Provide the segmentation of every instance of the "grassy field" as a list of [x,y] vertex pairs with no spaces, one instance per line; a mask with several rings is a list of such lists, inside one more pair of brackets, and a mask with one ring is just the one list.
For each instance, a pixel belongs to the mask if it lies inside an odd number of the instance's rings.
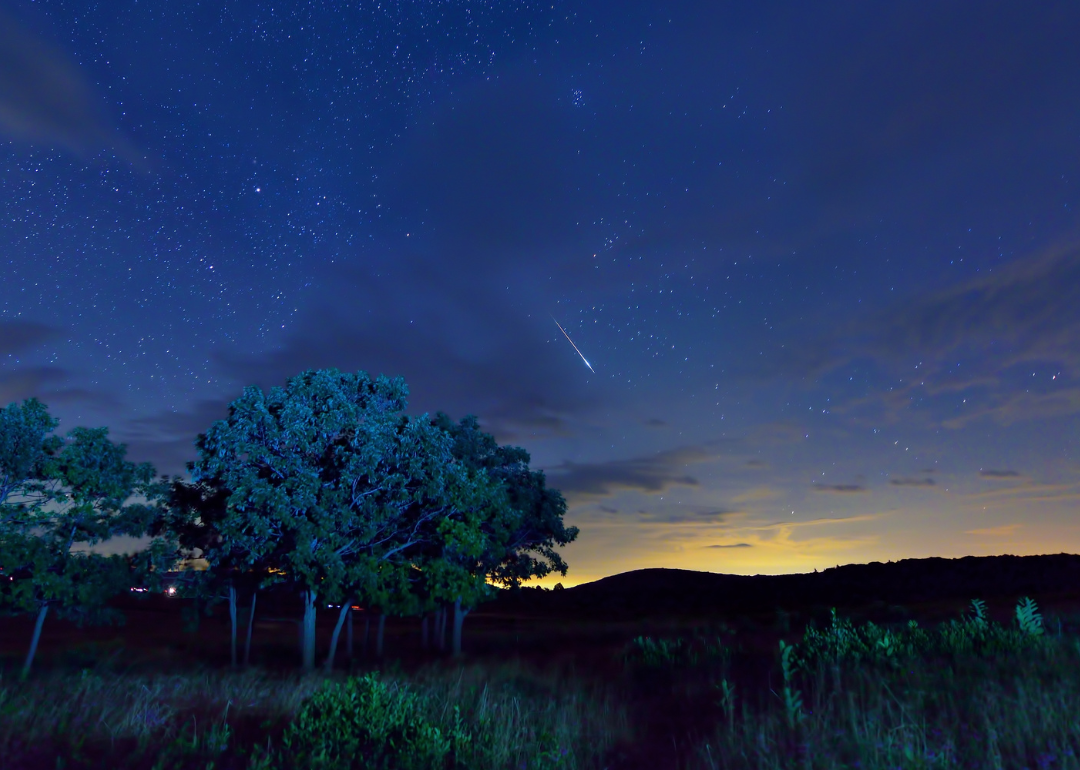
[[385,669],[347,678],[345,674],[294,676],[256,672],[194,672],[166,675],[140,674],[111,669],[43,673],[27,683],[7,679],[0,684],[0,752],[2,767],[231,768],[339,767],[598,768],[614,743],[629,737],[627,713],[612,693],[556,671],[545,673],[510,663],[503,665],[430,666],[407,674]]
[[890,609],[908,618],[874,622],[841,612],[817,613],[809,625],[791,613],[773,612],[745,618],[611,624],[491,616],[468,629],[474,652],[462,662],[418,650],[410,626],[391,628],[384,662],[358,657],[331,674],[295,674],[290,634],[262,647],[250,671],[225,667],[220,622],[187,637],[172,627],[169,654],[155,648],[167,634],[160,627],[96,632],[62,641],[74,631],[57,626],[42,668],[27,681],[19,681],[16,656],[6,656],[0,679],[0,768],[445,768],[492,769],[769,768],[1080,768],[1080,643],[1074,614],[1042,615],[1034,601],[991,607],[976,601],[944,620],[942,608]]

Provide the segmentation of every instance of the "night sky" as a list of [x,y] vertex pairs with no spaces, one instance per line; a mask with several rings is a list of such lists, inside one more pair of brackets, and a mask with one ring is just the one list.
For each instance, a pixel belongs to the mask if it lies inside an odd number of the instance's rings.
[[402,375],[410,385],[410,412],[474,413],[501,442],[523,445],[566,497],[579,540],[565,550],[569,585],[640,567],[673,567],[743,574],[801,572],[847,563],[915,557],[1080,552],[1080,221],[1080,6],[1073,2],[1014,3],[592,2],[581,0],[369,0],[350,2],[6,1],[0,17],[0,404],[38,395],[62,421],[61,428],[106,424],[134,458],[175,474],[194,456],[193,442],[249,383],[269,388],[310,367]]

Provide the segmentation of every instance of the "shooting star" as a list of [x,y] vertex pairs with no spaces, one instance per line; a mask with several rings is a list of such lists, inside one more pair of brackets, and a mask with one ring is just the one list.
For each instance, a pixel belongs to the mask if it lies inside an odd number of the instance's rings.
[[591,365],[574,343],[565,330],[553,316],[551,316],[553,320],[581,358],[587,367],[595,374],[595,371]]

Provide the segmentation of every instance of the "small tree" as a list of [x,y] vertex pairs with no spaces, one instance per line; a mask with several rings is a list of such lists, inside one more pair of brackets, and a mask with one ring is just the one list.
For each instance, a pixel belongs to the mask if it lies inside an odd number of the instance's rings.
[[232,665],[237,667],[239,658],[237,648],[239,594],[250,596],[243,660],[246,666],[250,661],[251,637],[258,590],[276,581],[264,564],[249,565],[246,552],[235,551],[237,543],[225,539],[220,526],[228,514],[229,491],[219,480],[213,479],[197,483],[188,483],[177,477],[169,481],[168,501],[164,514],[156,524],[155,532],[171,539],[175,546],[173,556],[180,564],[190,565],[197,559],[205,560],[206,570],[184,569],[178,584],[182,595],[191,595],[198,602],[208,601],[208,607],[221,600],[227,600],[230,620],[230,656]]
[[443,543],[441,558],[433,563],[432,572],[440,593],[451,596],[454,608],[452,647],[454,655],[461,655],[461,636],[464,619],[478,601],[491,595],[490,584],[516,588],[522,581],[556,572],[565,575],[568,567],[556,548],[573,542],[579,533],[577,527],[566,527],[563,520],[567,507],[561,493],[547,487],[544,473],[529,469],[530,455],[523,448],[499,446],[493,436],[482,431],[475,416],[467,416],[456,425],[445,413],[437,413],[433,423],[454,439],[453,455],[467,468],[483,473],[503,490],[503,497],[491,499],[491,504],[474,508],[467,523],[462,522]]
[[347,618],[354,600],[362,600],[368,609],[378,609],[375,644],[376,654],[381,656],[384,646],[385,621],[387,616],[405,616],[417,611],[418,600],[411,590],[414,570],[408,565],[396,560],[381,559],[377,556],[365,554],[353,560],[349,570],[349,577],[339,585],[341,608],[331,639],[330,647],[324,666],[328,672],[333,669],[341,631]]
[[[36,623],[23,670],[28,674],[35,656],[44,620],[51,607],[60,615],[80,622],[105,622],[123,619],[105,605],[108,599],[131,586],[131,562],[120,556],[105,557],[88,549],[117,535],[144,535],[154,515],[153,501],[159,493],[151,465],[127,462],[125,447],[109,441],[107,429],[74,428],[63,441],[48,435],[57,425],[43,405],[33,399],[20,406],[11,405],[0,413],[0,471],[4,476],[2,539],[0,567],[8,577],[3,600],[9,610],[36,614]],[[144,502],[130,503],[130,499],[140,495]]]
[[15,571],[21,571],[20,579],[28,572],[24,566],[35,561],[37,540],[31,536],[32,523],[37,513],[49,499],[47,484],[47,462],[60,446],[62,440],[50,435],[59,422],[50,416],[45,405],[36,399],[29,399],[20,404],[12,403],[0,411],[0,571],[3,579],[0,585],[0,601],[7,611],[18,610],[13,583]]

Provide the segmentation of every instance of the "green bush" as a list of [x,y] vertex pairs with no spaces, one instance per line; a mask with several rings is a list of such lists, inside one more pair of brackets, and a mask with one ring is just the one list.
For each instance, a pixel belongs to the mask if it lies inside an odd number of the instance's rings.
[[306,701],[283,737],[284,755],[293,767],[320,768],[352,767],[367,770],[433,770],[445,768],[464,768],[472,739],[455,707],[450,723],[436,724],[426,716],[424,699],[403,684],[383,682],[375,673],[325,686]]
[[929,655],[962,656],[971,654],[990,655],[1023,652],[1039,644],[1043,633],[1043,620],[1034,601],[1026,597],[1018,603],[1016,610],[1017,627],[1004,627],[987,620],[985,601],[974,599],[968,616],[941,624],[934,635],[920,628],[915,620],[909,621],[906,628],[892,630],[869,622],[857,627],[848,619],[841,618],[832,610],[830,624],[821,630],[809,624],[799,647],[799,657],[808,664],[829,663],[889,662],[895,664],[898,659]]
[[665,668],[692,667],[705,664],[726,662],[731,653],[720,637],[710,638],[700,634],[691,639],[678,637],[670,638],[654,638],[650,636],[639,636],[630,641],[622,651],[623,664],[631,668]]

